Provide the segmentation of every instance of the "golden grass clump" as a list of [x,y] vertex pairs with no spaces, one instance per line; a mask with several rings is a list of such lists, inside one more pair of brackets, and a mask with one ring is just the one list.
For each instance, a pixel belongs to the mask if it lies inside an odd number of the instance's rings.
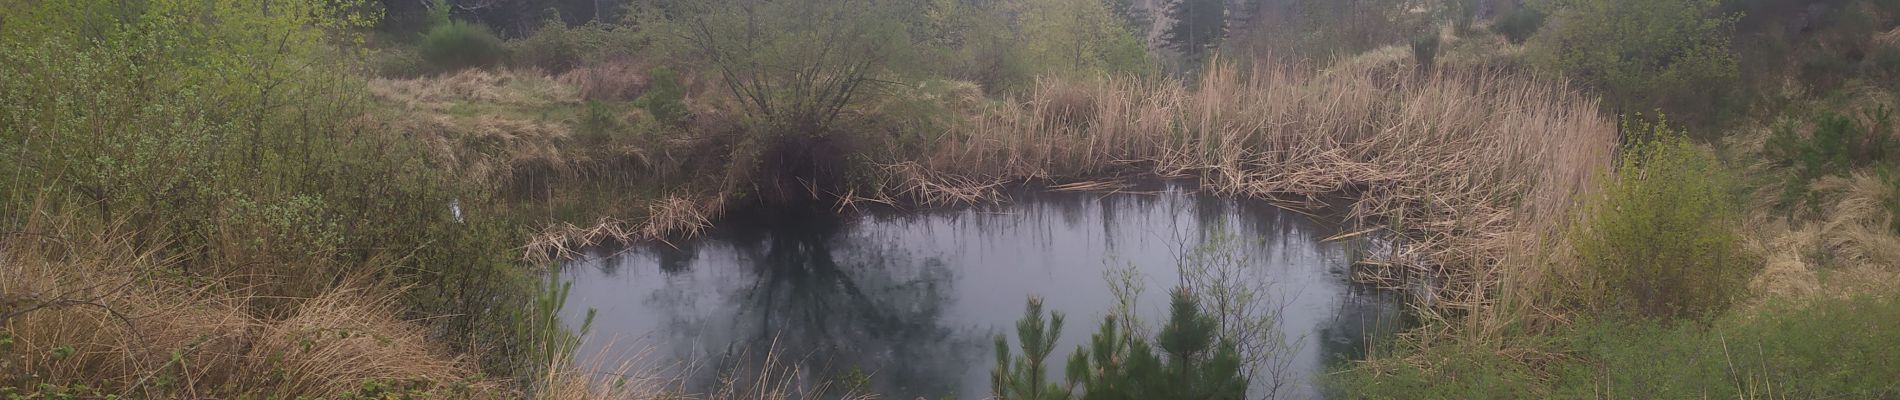
[[498,383],[470,379],[478,375],[473,361],[433,347],[421,326],[399,319],[391,298],[394,292],[347,284],[334,287],[311,299],[293,299],[295,312],[286,318],[275,317],[234,280],[184,275],[169,269],[157,253],[139,253],[132,237],[103,228],[76,229],[73,216],[32,221],[0,239],[0,327],[13,344],[0,347],[0,365],[7,365],[10,376],[0,377],[0,385],[21,388],[87,386],[101,393],[140,398],[260,397],[265,398],[325,397],[349,393],[373,381],[451,394],[486,397],[500,392]]
[[611,62],[583,66],[562,74],[557,79],[562,83],[576,88],[581,98],[589,100],[630,100],[636,98],[645,91],[649,83],[644,70],[645,65],[632,62]]

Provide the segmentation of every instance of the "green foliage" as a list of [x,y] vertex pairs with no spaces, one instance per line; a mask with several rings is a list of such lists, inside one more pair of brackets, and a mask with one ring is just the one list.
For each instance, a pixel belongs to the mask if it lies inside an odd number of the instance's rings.
[[1074,75],[1144,73],[1151,63],[1142,41],[1132,31],[1128,30],[1110,8],[1100,0],[1028,0],[1021,19],[1021,46],[1032,73],[1038,75]]
[[1078,348],[1071,356],[1065,369],[1067,384],[1046,383],[1045,360],[1059,335],[1063,319],[1057,313],[1053,323],[1044,323],[1040,300],[1032,298],[1018,329],[1025,354],[1020,358],[1010,359],[1006,337],[997,337],[998,367],[992,371],[994,392],[998,399],[1065,399],[1077,397],[1073,392],[1080,387],[1082,399],[1244,399],[1249,381],[1242,372],[1241,359],[1237,346],[1231,341],[1220,338],[1220,320],[1205,313],[1199,300],[1186,289],[1177,288],[1172,294],[1169,320],[1156,335],[1152,345],[1115,317],[1106,317],[1099,331],[1092,336],[1089,346]]
[[1876,48],[1868,57],[1869,68],[1874,76],[1880,78],[1879,82],[1884,82],[1889,90],[1900,90],[1900,42]]
[[507,42],[512,65],[538,68],[551,73],[558,74],[579,67],[597,63],[631,59],[655,52],[649,45],[651,32],[623,25],[591,24],[575,27],[551,21],[544,28],[525,38]]
[[370,67],[377,76],[387,78],[406,79],[419,77],[428,74],[430,66],[414,49],[388,49],[373,54]]
[[1494,32],[1505,37],[1510,42],[1516,44],[1523,44],[1543,27],[1546,17],[1545,13],[1538,8],[1528,5],[1513,8],[1496,19],[1490,29]]
[[1181,53],[1185,62],[1193,68],[1198,68],[1199,64],[1206,61],[1206,55],[1217,48],[1228,33],[1226,5],[1226,0],[1172,0],[1166,10],[1167,18],[1175,22],[1164,33],[1161,38],[1167,47]]
[[1900,394],[1890,378],[1900,374],[1900,336],[1886,334],[1900,328],[1900,301],[1889,297],[1824,298],[1803,304],[1770,304],[1757,311],[1727,314],[1708,325],[1661,322],[1616,322],[1612,320],[1582,321],[1544,342],[1512,344],[1531,351],[1562,354],[1535,370],[1488,345],[1455,343],[1410,350],[1388,360],[1409,359],[1431,360],[1430,367],[1405,362],[1362,365],[1337,373],[1330,382],[1344,398],[1363,399],[1600,398],[1610,393],[1653,398],[1892,398]]
[[1241,399],[1245,397],[1248,379],[1240,374],[1240,361],[1234,342],[1217,340],[1219,325],[1214,317],[1204,313],[1198,300],[1188,290],[1177,288],[1172,294],[1169,320],[1156,337],[1156,344],[1166,359],[1163,375],[1151,378],[1160,384],[1160,390],[1137,398],[1214,399]]
[[585,109],[580,120],[580,131],[586,138],[595,139],[595,143],[604,142],[626,125],[612,106],[599,101],[590,100],[586,102]]
[[1797,132],[1795,124],[1786,122],[1779,124],[1764,146],[1764,153],[1773,160],[1792,169],[1782,200],[1784,204],[1790,204],[1807,196],[1809,183],[1823,176],[1845,176],[1856,169],[1881,162],[1900,145],[1893,135],[1893,110],[1883,107],[1864,112],[1860,119],[1830,112],[1824,113],[1814,119],[1813,127],[1805,137]]
[[1738,209],[1731,197],[1731,179],[1712,152],[1692,144],[1681,133],[1666,127],[1666,120],[1639,121],[1640,117],[1626,120],[1624,130],[1628,135],[1615,176],[1606,178],[1598,194],[1588,201],[1585,219],[1570,233],[1582,266],[1591,278],[1585,288],[1587,302],[1616,314],[1640,318],[1707,317],[1723,309],[1742,290],[1755,264],[1741,251],[1741,239],[1732,225],[1739,221]]
[[[1337,398],[1348,399],[1513,399],[1550,398],[1539,373],[1523,363],[1505,356],[1491,346],[1457,342],[1434,345],[1427,349],[1397,348],[1395,353],[1375,359],[1370,364],[1344,364],[1354,368],[1333,373],[1325,381]],[[1432,361],[1428,367],[1398,360],[1425,359]]]
[[418,52],[434,71],[443,72],[455,71],[463,69],[488,67],[496,65],[507,57],[506,46],[488,28],[482,25],[457,21],[432,26],[419,43]]
[[1008,90],[1027,86],[1039,71],[1027,62],[1018,27],[1007,17],[999,2],[971,2],[960,0],[930,0],[919,26],[929,33],[924,38],[928,52],[924,59],[935,66],[929,70],[952,78],[970,80],[995,90]]
[[1295,62],[1347,59],[1367,51],[1391,45],[1404,45],[1412,34],[1436,22],[1433,13],[1417,12],[1418,6],[1440,3],[1414,0],[1283,0],[1279,5],[1257,4],[1253,17],[1246,21],[1239,21],[1229,28],[1235,36],[1228,46],[1246,49],[1255,57],[1273,57]]
[[649,84],[646,92],[639,98],[635,100],[634,105],[644,110],[658,121],[669,126],[676,126],[687,121],[691,115],[684,104],[685,87],[681,84],[677,73],[668,67],[658,67],[648,72]]
[[1007,336],[999,334],[995,338],[995,353],[997,364],[992,371],[992,392],[999,399],[1026,400],[1066,399],[1071,396],[1068,389],[1047,380],[1047,359],[1061,336],[1064,320],[1063,313],[1053,311],[1045,320],[1041,299],[1033,297],[1027,301],[1024,316],[1017,324],[1017,337],[1023,354],[1017,357],[1011,357]]
[[1900,337],[1888,333],[1900,329],[1900,302],[1892,299],[1861,298],[1821,300],[1806,306],[1774,305],[1755,315],[1740,315],[1725,319],[1708,328],[1692,324],[1642,324],[1592,323],[1573,334],[1567,347],[1587,357],[1588,362],[1570,364],[1561,370],[1555,398],[1590,397],[1602,392],[1637,393],[1656,398],[1892,398],[1900,394],[1891,377],[1900,376]]
[[1632,110],[1664,109],[1674,115],[1690,115],[1705,119],[1718,116],[1725,88],[1734,86],[1740,76],[1736,58],[1729,49],[1736,17],[1719,13],[1720,0],[1559,0],[1553,2],[1550,26],[1530,41],[1531,57],[1544,66],[1602,90],[1606,103],[1615,109]]
[[581,43],[577,34],[563,23],[552,21],[529,37],[509,42],[510,53],[513,57],[511,64],[539,68],[549,73],[558,74],[580,66],[586,53],[590,50]]
[[1134,335],[1130,328],[1111,315],[1104,317],[1100,330],[1092,336],[1088,345],[1077,349],[1071,356],[1068,362],[1065,375],[1071,384],[1082,388],[1081,400],[1098,400],[1140,399],[1142,395],[1155,392],[1150,388],[1159,383],[1146,380],[1162,375],[1162,364],[1146,341]]
[[1442,0],[1440,12],[1444,14],[1443,18],[1457,32],[1461,33],[1470,32],[1472,26],[1476,19],[1480,6],[1480,0]]
[[[573,282],[561,280],[559,269],[552,269],[548,276],[539,282],[537,295],[529,305],[526,317],[514,319],[513,336],[523,338],[537,346],[527,349],[522,367],[524,376],[543,376],[553,372],[545,369],[565,365],[574,359],[582,338],[590,329],[598,311],[589,307],[580,323],[579,331],[569,331],[562,323],[560,316],[566,307]],[[529,388],[537,390],[546,388]]]
[[1435,60],[1440,50],[1441,42],[1441,38],[1439,32],[1435,29],[1415,35],[1411,40],[1410,45],[1417,66],[1419,70],[1429,70],[1435,66]]
[[[524,344],[507,329],[535,287],[515,259],[513,223],[489,214],[479,188],[464,187],[437,167],[417,144],[362,122],[371,110],[364,81],[345,72],[362,53],[342,49],[368,21],[337,20],[330,1],[272,1],[269,10],[249,4],[187,0],[154,0],[138,2],[96,1],[35,2],[8,11],[0,45],[0,151],[0,230],[18,229],[37,213],[53,213],[77,227],[98,227],[101,235],[126,235],[170,273],[207,282],[207,290],[243,290],[261,316],[285,315],[296,303],[350,280],[365,279],[405,288],[406,310],[426,319],[445,347],[456,351],[485,350],[483,364],[499,374],[512,374]],[[463,220],[451,216],[452,201],[469,211]]]

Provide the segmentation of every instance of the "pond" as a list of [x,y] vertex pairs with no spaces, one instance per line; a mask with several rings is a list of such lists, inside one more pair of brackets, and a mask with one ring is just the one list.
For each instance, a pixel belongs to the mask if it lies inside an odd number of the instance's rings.
[[1263,335],[1256,347],[1271,350],[1253,370],[1249,397],[1312,398],[1324,395],[1314,379],[1334,363],[1363,356],[1370,338],[1395,332],[1401,313],[1395,295],[1349,282],[1351,252],[1370,239],[1325,240],[1343,232],[1306,216],[1261,202],[1234,200],[1199,193],[1187,184],[1158,183],[1113,193],[1027,191],[1013,195],[1011,204],[906,214],[859,213],[855,216],[766,221],[759,218],[737,218],[697,241],[591,250],[590,256],[568,263],[559,277],[573,283],[563,320],[575,326],[589,308],[597,311],[579,358],[590,363],[681,371],[680,381],[703,391],[730,371],[757,370],[768,352],[801,382],[840,381],[866,385],[886,398],[987,398],[995,334],[1013,334],[1028,297],[1041,296],[1047,309],[1067,314],[1067,323],[1051,361],[1057,376],[1069,353],[1096,331],[1103,317],[1123,304],[1153,332],[1165,321],[1169,289],[1189,280],[1182,271],[1223,271],[1259,294],[1258,309],[1275,318],[1275,335]]

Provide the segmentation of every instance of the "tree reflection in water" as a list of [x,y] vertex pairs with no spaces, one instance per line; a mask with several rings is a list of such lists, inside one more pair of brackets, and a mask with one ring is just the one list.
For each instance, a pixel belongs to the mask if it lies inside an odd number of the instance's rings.
[[738,232],[732,243],[748,264],[753,279],[745,290],[730,295],[738,307],[733,326],[739,338],[715,355],[714,369],[732,372],[731,378],[751,379],[775,345],[780,361],[798,367],[805,384],[824,379],[843,379],[855,374],[877,374],[872,390],[888,395],[911,396],[953,394],[965,363],[960,358],[986,353],[969,351],[980,341],[977,337],[960,338],[941,322],[953,279],[952,271],[938,258],[916,258],[893,243],[862,237],[843,239],[844,227],[837,219],[820,217]]
[[[687,390],[711,390],[722,378],[751,382],[775,345],[781,368],[798,368],[794,381],[805,386],[847,377],[886,398],[984,398],[988,393],[991,335],[1010,332],[1028,295],[1043,296],[1050,306],[1071,316],[1054,359],[1085,343],[1098,322],[1118,301],[1104,276],[1112,268],[1130,268],[1146,289],[1136,311],[1143,318],[1163,318],[1166,289],[1180,283],[1178,267],[1186,251],[1229,235],[1249,277],[1274,281],[1269,299],[1284,306],[1279,323],[1291,353],[1276,362],[1288,371],[1255,378],[1287,383],[1257,387],[1260,397],[1305,398],[1324,396],[1310,381],[1324,373],[1329,360],[1359,357],[1367,346],[1365,335],[1381,336],[1395,328],[1396,304],[1349,280],[1349,258],[1341,243],[1320,241],[1341,231],[1265,204],[1195,194],[1187,188],[1164,186],[1108,195],[1096,193],[1024,193],[1011,205],[885,215],[867,214],[847,223],[832,215],[802,218],[736,216],[702,239],[641,246],[618,256],[601,255],[569,265],[581,268],[562,277],[574,281],[572,319],[591,306],[601,310],[582,358],[629,347],[653,351],[642,363],[665,371],[686,371]],[[684,370],[671,362],[691,363]]]

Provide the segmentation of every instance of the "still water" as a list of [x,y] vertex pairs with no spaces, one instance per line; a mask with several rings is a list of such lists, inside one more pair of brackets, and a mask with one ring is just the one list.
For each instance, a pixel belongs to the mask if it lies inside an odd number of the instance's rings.
[[576,326],[590,308],[597,311],[579,358],[613,366],[632,359],[637,369],[684,370],[682,381],[702,391],[730,370],[756,370],[763,354],[775,347],[780,364],[798,369],[799,381],[839,380],[863,382],[887,398],[987,398],[993,364],[993,336],[1011,334],[1029,296],[1041,296],[1048,310],[1064,312],[1069,318],[1051,362],[1056,375],[1072,350],[1083,343],[1118,302],[1115,289],[1134,281],[1133,309],[1153,333],[1165,319],[1169,289],[1183,282],[1182,265],[1218,262],[1261,291],[1261,304],[1278,317],[1277,353],[1254,370],[1249,398],[1314,398],[1323,394],[1315,380],[1333,363],[1364,355],[1369,338],[1394,331],[1400,312],[1392,295],[1349,282],[1349,253],[1362,239],[1323,241],[1342,232],[1301,215],[1258,202],[1222,199],[1177,184],[1159,184],[1118,193],[1023,192],[1008,205],[904,214],[865,213],[852,217],[729,223],[699,241],[594,250],[590,256],[567,264],[559,278],[573,283],[563,319]]

